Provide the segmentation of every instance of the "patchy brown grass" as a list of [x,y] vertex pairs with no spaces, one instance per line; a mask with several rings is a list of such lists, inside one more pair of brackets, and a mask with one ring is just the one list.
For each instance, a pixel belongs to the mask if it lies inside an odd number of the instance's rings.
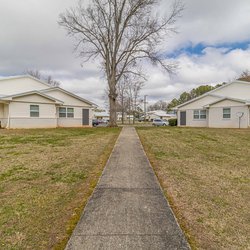
[[193,249],[250,249],[250,177],[250,130],[224,129],[188,128],[173,128],[138,128],[137,130],[150,160],[165,192],[181,225],[187,236]]
[[102,172],[104,166],[109,156],[120,130],[120,129],[103,128],[93,129],[88,128],[84,129],[55,129],[33,130],[0,130],[0,243],[0,249],[63,249],[79,218],[83,208],[92,192]]

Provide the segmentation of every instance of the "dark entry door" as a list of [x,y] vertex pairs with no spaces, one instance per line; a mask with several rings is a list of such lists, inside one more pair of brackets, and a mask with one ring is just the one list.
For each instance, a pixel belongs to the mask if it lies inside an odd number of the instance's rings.
[[89,125],[89,109],[83,109],[82,112],[82,125]]
[[185,126],[186,124],[186,111],[181,111],[180,114],[180,124],[181,126]]

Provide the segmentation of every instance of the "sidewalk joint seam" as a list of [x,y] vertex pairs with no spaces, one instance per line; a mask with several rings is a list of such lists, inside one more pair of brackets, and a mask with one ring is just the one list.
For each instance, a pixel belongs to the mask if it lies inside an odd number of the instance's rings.
[[121,188],[109,187],[111,188],[107,187],[97,187],[96,190],[102,189],[107,190],[123,190],[125,191],[130,190],[128,191],[137,190],[160,190],[160,188],[156,187],[158,188]]
[[167,236],[171,235],[168,233],[164,233],[154,234],[156,233],[152,234],[154,233],[150,234],[135,234],[137,233],[130,234],[126,234],[120,233],[122,234],[75,234],[74,237],[87,236],[85,237],[99,236],[103,237],[118,236],[164,236],[169,235]]

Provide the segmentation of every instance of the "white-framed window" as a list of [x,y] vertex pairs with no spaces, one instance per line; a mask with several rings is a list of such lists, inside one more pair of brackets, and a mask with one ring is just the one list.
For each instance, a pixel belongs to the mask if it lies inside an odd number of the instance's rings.
[[64,107],[59,107],[59,117],[65,118],[67,115],[67,109]]
[[223,108],[223,118],[226,119],[230,119],[231,117],[231,108]]
[[64,118],[74,118],[74,108],[59,107],[59,117]]
[[67,108],[67,117],[70,118],[74,118],[74,108]]
[[206,116],[206,110],[194,110],[193,114],[193,118],[196,120],[201,119],[206,119],[207,114]]
[[199,117],[199,110],[194,110],[193,117],[195,119],[199,119],[200,115]]
[[30,117],[39,117],[39,105],[30,105]]

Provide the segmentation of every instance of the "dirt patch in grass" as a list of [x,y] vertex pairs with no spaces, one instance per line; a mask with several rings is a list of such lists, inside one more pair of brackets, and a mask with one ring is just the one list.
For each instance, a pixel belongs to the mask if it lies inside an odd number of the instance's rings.
[[181,225],[187,236],[193,249],[250,249],[250,215],[249,211],[250,203],[250,130],[224,129],[189,128],[138,128],[137,130],[142,141],[144,147],[165,192]]
[[102,172],[104,166],[109,156],[120,130],[116,128],[78,129],[75,129],[7,130],[0,130],[0,243],[0,249],[63,249],[79,218],[83,208],[88,198],[91,194]]

